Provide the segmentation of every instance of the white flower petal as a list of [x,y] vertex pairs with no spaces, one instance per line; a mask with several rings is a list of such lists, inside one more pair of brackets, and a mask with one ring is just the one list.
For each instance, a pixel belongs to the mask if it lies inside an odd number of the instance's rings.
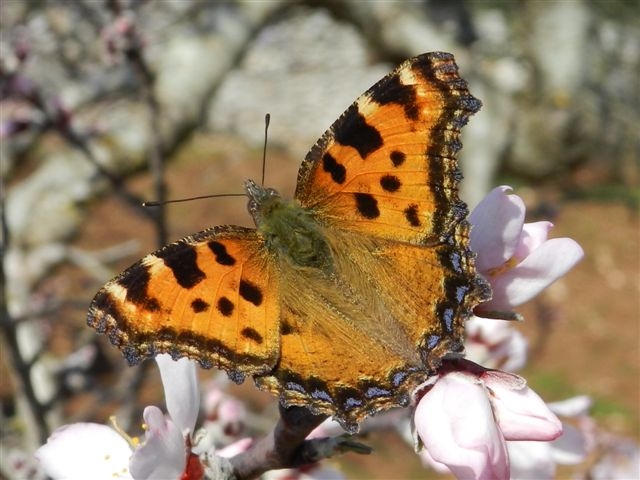
[[550,443],[546,442],[522,441],[508,441],[507,446],[509,454],[511,469],[511,480],[552,480],[555,476],[555,464],[552,457],[552,448]]
[[492,478],[508,478],[508,460],[504,440],[494,421],[491,406],[484,390],[473,376],[457,372],[442,376],[432,388],[419,402],[415,414],[415,424],[418,434],[434,460],[444,464],[459,478],[487,479]]
[[185,469],[186,463],[187,451],[183,434],[174,422],[163,416],[162,412],[156,407],[151,406],[145,408],[143,415],[147,429],[144,443],[136,449],[130,463],[130,471],[136,480],[164,479],[168,480],[179,479]]
[[90,423],[76,423],[61,427],[54,431],[45,444],[36,451],[35,456],[48,476],[56,480],[85,480],[89,478],[100,480],[132,479],[128,467],[132,451],[126,440],[113,429],[105,425]]
[[586,437],[582,432],[571,425],[563,423],[563,434],[557,439],[552,442],[552,451],[553,459],[556,463],[564,465],[575,465],[580,463],[586,459],[588,453]]
[[248,450],[253,443],[253,438],[245,437],[235,442],[220,449],[215,451],[215,454],[220,457],[226,458],[230,458]]
[[513,256],[518,259],[526,258],[530,254],[547,240],[549,232],[553,226],[552,222],[544,221],[537,222],[524,224],[520,238],[516,249]]
[[509,310],[529,300],[537,295],[545,288],[568,272],[583,256],[583,250],[576,242],[568,238],[550,239],[534,251],[517,266],[490,280],[493,293],[492,300],[482,305],[482,310]]
[[423,465],[443,475],[451,474],[451,471],[445,464],[435,461],[426,448],[424,448],[419,452],[419,456],[421,460]]
[[480,202],[469,216],[469,220],[472,225],[470,233],[470,245],[472,250],[477,253],[476,266],[479,272],[484,273],[491,269],[502,265],[513,256],[520,238],[524,221],[525,207],[521,198],[516,195],[510,195],[505,192],[512,189],[506,185],[494,189]]
[[515,388],[511,385],[506,384],[494,376],[483,375],[482,379],[493,394],[491,401],[496,419],[502,433],[507,440],[554,440],[562,434],[562,425],[559,419],[549,409],[541,398],[526,385],[520,388]]
[[183,432],[193,433],[198,414],[200,403],[200,396],[195,362],[187,358],[182,358],[176,361],[166,354],[160,354],[155,359],[159,367],[165,394],[167,410],[172,419]]
[[587,415],[592,403],[592,399],[587,395],[581,395],[560,401],[547,403],[547,405],[555,414],[566,417],[576,417],[578,416]]
[[501,320],[483,318],[474,316],[467,321],[465,325],[467,334],[465,344],[466,358],[487,368],[500,368],[507,371],[513,372],[522,368],[526,362],[528,347],[527,339],[513,327],[514,322]]

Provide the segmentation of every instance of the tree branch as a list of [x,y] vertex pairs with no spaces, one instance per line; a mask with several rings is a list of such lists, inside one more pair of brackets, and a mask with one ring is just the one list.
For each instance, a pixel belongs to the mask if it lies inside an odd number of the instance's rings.
[[308,435],[328,417],[324,415],[314,415],[306,407],[291,407],[287,408],[280,406],[280,418],[273,431],[252,445],[248,450],[229,459],[230,469],[225,469],[227,477],[236,480],[245,480],[255,478],[267,471],[278,469],[299,467],[303,465],[317,462],[325,458],[348,451],[367,454],[371,452],[370,448],[360,443],[353,441],[350,436],[346,435],[339,437],[305,440]]

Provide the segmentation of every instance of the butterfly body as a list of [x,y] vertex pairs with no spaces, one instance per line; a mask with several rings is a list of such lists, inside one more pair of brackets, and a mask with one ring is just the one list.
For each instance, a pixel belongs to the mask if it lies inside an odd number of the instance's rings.
[[294,200],[284,200],[274,189],[261,187],[250,180],[244,185],[250,198],[248,209],[254,220],[258,232],[264,239],[267,249],[280,261],[287,261],[292,266],[319,268],[325,270],[331,270],[331,257],[327,243],[319,226],[307,210],[302,207]]
[[236,382],[251,374],[258,387],[278,395],[283,406],[306,406],[314,412],[332,415],[351,432],[365,416],[409,403],[412,390],[436,372],[443,358],[463,354],[464,322],[475,305],[490,298],[489,286],[475,273],[474,256],[468,246],[467,210],[456,194],[460,178],[455,155],[460,146],[458,133],[470,115],[480,108],[480,102],[470,95],[450,54],[434,52],[408,60],[357,99],[312,148],[300,168],[295,198],[286,201],[276,191],[248,181],[245,185],[256,229],[222,225],[191,235],[147,256],[101,288],[89,309],[88,323],[121,349],[131,365],[161,352],[197,359],[203,367],[224,368]]

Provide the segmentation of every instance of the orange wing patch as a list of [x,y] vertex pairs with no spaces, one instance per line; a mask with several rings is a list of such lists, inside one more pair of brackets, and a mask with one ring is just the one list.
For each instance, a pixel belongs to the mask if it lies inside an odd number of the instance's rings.
[[276,363],[279,352],[279,309],[278,274],[267,259],[263,243],[254,230],[237,227],[217,227],[183,239],[145,257],[103,287],[94,299],[89,312],[88,323],[100,332],[108,335],[112,343],[122,348],[129,363],[133,364],[162,352],[171,353],[175,358],[185,356],[196,359],[206,368],[215,367],[227,370],[237,377],[243,374],[258,374],[270,370]]
[[454,154],[460,149],[459,132],[470,116],[480,108],[481,103],[468,93],[467,84],[457,76],[457,68],[450,54],[438,53],[421,55],[405,62],[361,96],[336,122],[311,150],[300,170],[296,197],[302,205],[318,212],[319,217],[347,230],[355,230],[384,238],[421,243],[436,243],[466,215],[466,209],[457,196],[457,185],[460,179]]

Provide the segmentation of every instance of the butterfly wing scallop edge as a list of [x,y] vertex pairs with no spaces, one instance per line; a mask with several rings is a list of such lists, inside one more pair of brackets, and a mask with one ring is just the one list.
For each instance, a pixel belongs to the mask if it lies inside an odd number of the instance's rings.
[[267,255],[263,242],[254,229],[228,226],[218,226],[182,239],[146,256],[109,282],[97,293],[90,307],[87,320],[88,325],[107,336],[112,344],[120,348],[130,366],[161,353],[168,353],[174,358],[187,357],[196,360],[205,368],[217,367],[226,371],[231,379],[239,383],[248,375],[264,374],[275,366],[279,353],[279,301],[277,272]]

